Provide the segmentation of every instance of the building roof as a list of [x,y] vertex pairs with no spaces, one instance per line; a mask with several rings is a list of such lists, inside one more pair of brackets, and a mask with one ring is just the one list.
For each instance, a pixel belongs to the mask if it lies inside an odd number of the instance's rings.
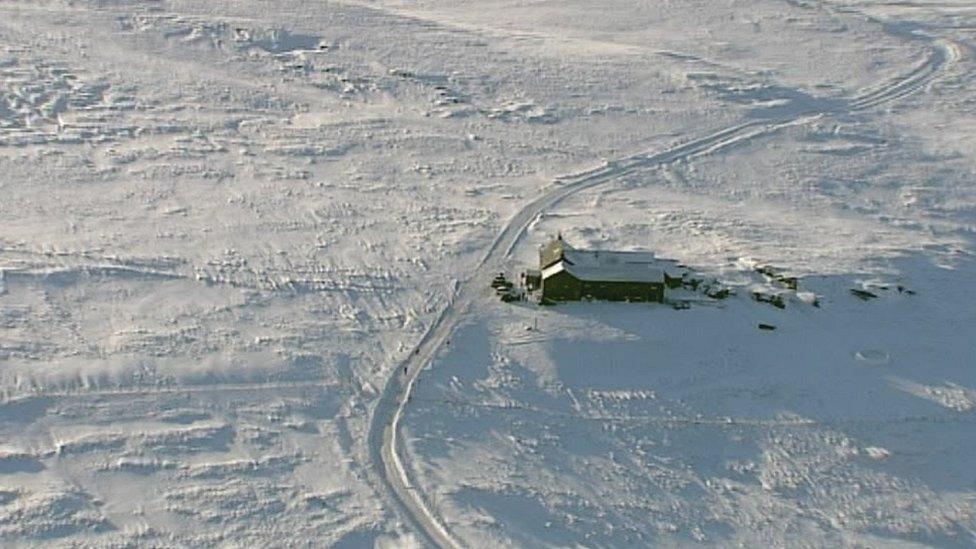
[[664,283],[667,262],[654,258],[652,254],[640,252],[607,252],[566,250],[564,258],[543,270],[542,277],[547,278],[559,272],[565,271],[578,279],[588,281],[629,282],[647,282]]

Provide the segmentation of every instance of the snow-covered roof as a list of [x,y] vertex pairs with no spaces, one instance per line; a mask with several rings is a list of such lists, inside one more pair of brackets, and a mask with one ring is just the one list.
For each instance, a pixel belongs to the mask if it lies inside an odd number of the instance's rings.
[[578,279],[590,281],[653,282],[664,282],[665,272],[677,270],[674,262],[656,258],[652,252],[584,251],[565,246],[563,250],[563,259],[542,271],[543,279],[565,270]]
[[559,261],[548,267],[542,269],[541,274],[543,279],[547,278],[564,270],[564,261]]

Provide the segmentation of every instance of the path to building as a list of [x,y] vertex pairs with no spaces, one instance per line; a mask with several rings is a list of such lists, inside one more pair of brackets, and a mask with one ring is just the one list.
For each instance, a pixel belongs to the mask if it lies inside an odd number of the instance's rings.
[[403,461],[402,448],[399,443],[399,425],[414,385],[423,368],[431,362],[480,294],[522,238],[533,219],[575,193],[615,180],[638,169],[663,165],[723,150],[789,126],[805,124],[829,116],[861,112],[895,101],[925,88],[959,58],[959,48],[951,42],[932,38],[928,57],[905,75],[877,86],[829,110],[799,110],[779,118],[759,119],[732,126],[659,152],[643,152],[615,160],[595,169],[559,178],[539,196],[508,220],[472,274],[454,287],[450,300],[405,362],[392,370],[371,417],[368,440],[371,465],[381,477],[385,486],[427,545],[450,548],[461,546],[438,515],[427,494],[411,480]]

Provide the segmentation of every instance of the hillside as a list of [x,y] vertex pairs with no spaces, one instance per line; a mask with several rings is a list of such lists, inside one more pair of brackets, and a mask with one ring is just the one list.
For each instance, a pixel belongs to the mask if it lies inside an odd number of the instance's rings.
[[[751,0],[662,2],[387,0],[338,2],[11,0],[0,3],[0,546],[511,546],[971,546],[976,543],[974,448],[976,397],[976,242],[976,13],[969,2]],[[538,246],[557,233],[585,248],[655,252],[729,286],[734,296],[677,310],[666,305],[500,303],[487,286],[493,275],[535,267]],[[754,270],[767,264],[799,278],[799,292],[785,292],[785,309],[750,299],[753,291],[783,291]]]

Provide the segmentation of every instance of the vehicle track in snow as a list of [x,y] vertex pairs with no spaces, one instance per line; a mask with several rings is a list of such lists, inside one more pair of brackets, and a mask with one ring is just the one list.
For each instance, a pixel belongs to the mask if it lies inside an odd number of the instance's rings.
[[597,168],[559,178],[539,196],[511,217],[494,240],[470,277],[459,283],[455,282],[450,300],[407,359],[393,370],[373,411],[367,440],[372,466],[394,499],[427,543],[444,548],[461,547],[442,520],[435,514],[430,496],[413,484],[404,465],[399,444],[399,424],[414,386],[421,372],[435,358],[492,276],[510,255],[532,221],[539,215],[574,194],[617,179],[640,169],[663,165],[717,152],[787,127],[834,115],[856,114],[895,101],[924,89],[959,58],[959,48],[951,42],[933,39],[928,57],[910,72],[854,97],[839,107],[828,110],[799,110],[789,116],[744,122],[658,152],[643,152],[611,161]]
[[957,60],[961,54],[957,45],[951,42],[943,40],[936,40],[928,58],[909,73],[898,79],[890,81],[876,89],[854,98],[848,105],[848,112],[855,112],[867,110],[888,103],[892,102],[922,90],[934,80],[938,73]]

